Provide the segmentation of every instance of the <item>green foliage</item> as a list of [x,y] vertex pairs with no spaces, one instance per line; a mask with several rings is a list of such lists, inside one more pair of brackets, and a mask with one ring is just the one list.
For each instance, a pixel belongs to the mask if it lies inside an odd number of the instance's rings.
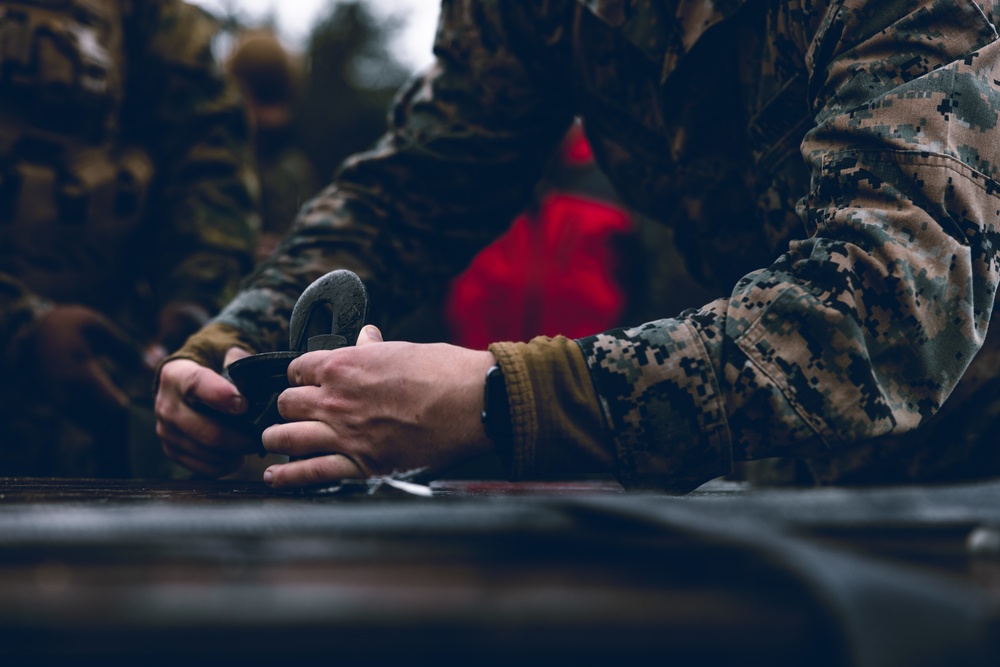
[[398,16],[382,21],[375,18],[362,0],[331,1],[327,11],[311,32],[306,54],[308,68],[298,120],[299,142],[309,155],[322,182],[328,181],[341,161],[349,155],[369,147],[385,131],[388,108],[394,94],[411,73],[389,52],[389,45],[402,24]]

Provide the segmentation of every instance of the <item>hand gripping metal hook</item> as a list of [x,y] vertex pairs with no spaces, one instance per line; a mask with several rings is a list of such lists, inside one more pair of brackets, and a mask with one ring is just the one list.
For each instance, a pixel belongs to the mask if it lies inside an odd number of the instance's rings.
[[[349,270],[341,269],[330,272],[313,282],[302,294],[295,305],[290,319],[289,340],[289,349],[300,353],[319,350],[330,350],[355,343],[367,316],[368,298],[364,284],[356,274]],[[310,325],[322,306],[329,306],[332,317],[330,334],[316,335],[306,338]]]
[[[328,350],[354,344],[365,322],[368,304],[367,292],[360,278],[351,271],[342,269],[330,272],[312,283],[302,294],[294,306],[289,325],[290,350],[257,354],[233,362],[222,374],[230,379],[247,399],[249,404],[245,418],[258,432],[270,425],[284,421],[277,409],[278,396],[288,387],[287,368],[291,360],[307,351]],[[330,333],[307,336],[314,318],[325,308],[332,318]]]

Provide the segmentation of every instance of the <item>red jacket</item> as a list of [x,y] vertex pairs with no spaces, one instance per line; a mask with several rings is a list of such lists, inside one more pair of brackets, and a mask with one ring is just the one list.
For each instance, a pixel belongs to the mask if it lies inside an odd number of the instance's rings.
[[[446,316],[453,343],[481,350],[496,341],[526,341],[538,335],[562,335],[579,338],[620,326],[626,303],[626,294],[618,278],[621,258],[615,238],[630,233],[632,228],[631,216],[616,205],[572,192],[561,192],[557,190],[545,197],[537,209],[522,213],[507,232],[479,254],[465,272],[454,281],[446,306]],[[581,134],[567,142],[563,167],[573,169],[595,169],[586,139]]]

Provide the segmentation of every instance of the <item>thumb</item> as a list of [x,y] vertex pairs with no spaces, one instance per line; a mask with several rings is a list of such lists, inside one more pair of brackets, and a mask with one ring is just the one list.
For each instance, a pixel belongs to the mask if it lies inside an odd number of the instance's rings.
[[201,404],[225,414],[238,415],[246,411],[246,401],[235,386],[217,373],[190,360],[180,359],[168,363],[163,368],[164,375],[170,369],[172,375],[177,374],[180,393],[189,405]]
[[223,366],[227,367],[236,361],[240,359],[252,356],[250,352],[243,348],[237,346],[233,346],[226,353]]
[[382,334],[376,326],[372,325],[365,325],[359,333],[356,345],[361,346],[370,344],[383,342]]

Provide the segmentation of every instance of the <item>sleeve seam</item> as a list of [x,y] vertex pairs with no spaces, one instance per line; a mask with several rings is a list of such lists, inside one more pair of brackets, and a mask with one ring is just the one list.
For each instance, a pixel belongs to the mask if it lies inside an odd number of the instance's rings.
[[954,156],[944,153],[921,150],[893,150],[889,149],[871,150],[862,149],[836,152],[824,156],[822,162],[824,167],[832,161],[841,159],[844,155],[853,155],[876,156],[868,158],[874,161],[890,162],[898,162],[906,158],[918,158],[912,160],[909,164],[947,169],[966,177],[986,194],[1000,199],[1000,182],[989,176],[981,171],[970,166]]

